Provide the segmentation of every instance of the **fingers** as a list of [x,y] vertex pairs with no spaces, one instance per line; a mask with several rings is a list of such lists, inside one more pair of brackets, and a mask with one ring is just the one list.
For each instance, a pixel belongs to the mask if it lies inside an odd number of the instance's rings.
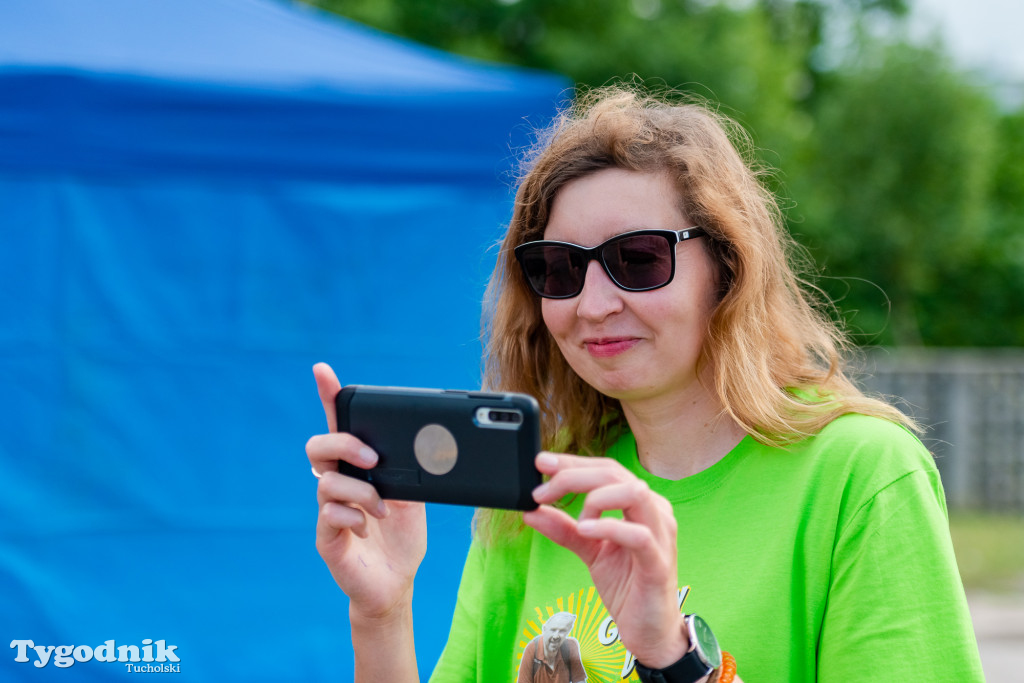
[[535,489],[533,498],[539,503],[550,503],[569,493],[586,493],[600,486],[616,481],[624,481],[633,475],[615,461],[605,458],[582,457],[542,452],[536,458],[535,463],[538,470],[543,474],[549,475],[550,479]]
[[524,523],[558,544],[577,554],[585,564],[589,565],[597,551],[596,542],[581,536],[577,530],[577,522],[565,512],[543,504],[537,509],[523,513],[523,519]]
[[318,479],[317,498],[320,509],[320,521],[335,532],[348,528],[365,538],[366,521],[364,512],[378,518],[387,516],[388,508],[373,486],[364,481],[338,473],[338,461],[343,461],[364,469],[372,468],[378,461],[377,454],[352,434],[335,432],[328,434],[315,435],[307,441],[306,452],[314,474]]
[[364,469],[369,469],[377,464],[378,458],[376,452],[350,433],[337,433],[336,415],[334,401],[341,388],[340,383],[330,366],[325,363],[317,363],[313,369],[330,433],[316,435],[307,440],[306,451],[314,476],[319,478],[326,472],[337,472],[338,462],[343,461]]
[[674,538],[674,517],[670,506],[664,498],[652,492],[646,483],[617,462],[608,458],[583,457],[549,453],[540,453],[536,461],[538,469],[543,473],[551,475],[550,479],[535,490],[533,495],[536,502],[543,504],[552,503],[571,493],[587,493],[580,519],[598,518],[605,510],[622,510],[627,520],[660,526],[662,520],[673,522],[672,533]]
[[313,372],[329,428],[332,433],[337,430],[335,399],[341,388],[340,383],[331,367],[325,363],[318,363],[313,366]]
[[534,491],[534,498],[539,503],[549,503],[557,500],[569,493],[589,493],[604,487],[619,484],[635,483],[638,488],[645,486],[643,482],[624,470],[620,472],[610,468],[580,469],[563,470],[552,477]]
[[646,525],[608,518],[581,520],[576,527],[580,536],[588,539],[608,541],[616,545],[636,553],[644,560],[651,561],[657,561],[660,557],[660,549],[652,529]]
[[388,511],[385,503],[371,484],[333,472],[325,472],[320,479],[317,488],[317,499],[322,511],[327,504],[335,504],[347,506],[358,505],[374,517],[381,518],[387,516]]
[[582,519],[578,521],[563,511],[549,506],[542,506],[535,510],[523,514],[524,523],[560,545],[575,553],[589,566],[601,547],[601,542],[609,542],[635,554],[642,561],[652,566],[660,565],[665,560],[662,556],[667,546],[674,549],[675,536],[671,537],[672,544],[667,544],[663,537],[648,525],[615,518]]
[[584,520],[600,518],[603,512],[609,510],[623,510],[625,520],[649,524],[658,529],[664,529],[668,535],[675,539],[677,524],[671,505],[664,497],[653,492],[645,482],[639,479],[633,479],[600,487],[592,490],[586,497],[579,519]]
[[388,516],[390,510],[371,484],[333,472],[326,472],[318,479],[317,498],[320,509],[317,527],[318,542],[337,538],[339,533],[348,530],[365,539],[370,535],[367,514],[380,520]]
[[538,454],[535,462],[538,469],[544,474],[554,474],[565,469],[581,468],[585,469],[590,468],[600,469],[614,467],[626,471],[618,462],[606,457],[580,456],[548,452],[544,451]]
[[[588,553],[593,553],[598,542],[607,541],[637,554],[644,561],[656,562],[665,547],[675,547],[678,526],[671,505],[665,498],[650,490],[649,485],[612,459],[541,453],[537,459],[537,467],[551,478],[534,491],[534,498],[545,512],[523,518],[533,527],[556,542],[577,553],[586,563]],[[549,505],[572,493],[586,493],[578,520]],[[622,519],[601,516],[605,511],[622,511]]]
[[351,433],[334,433],[315,435],[308,440],[306,446],[306,451],[310,464],[315,472],[320,475],[329,471],[334,472],[338,470],[338,461],[343,461],[364,469],[368,469],[376,465],[378,461],[378,454]]
[[321,539],[328,540],[337,538],[339,533],[347,530],[352,532],[361,538],[365,539],[369,537],[369,532],[365,513],[360,509],[334,503],[329,503],[322,506],[318,520],[317,529],[318,543]]
[[306,452],[314,475],[319,479],[317,497],[320,508],[317,529],[318,537],[335,538],[340,531],[350,530],[365,539],[368,535],[367,514],[380,518],[387,516],[389,509],[371,484],[338,473],[338,462],[343,461],[367,470],[377,464],[378,456],[374,451],[351,434],[337,432],[335,399],[342,386],[332,368],[325,363],[317,363],[312,369],[330,433],[312,436],[306,443]]

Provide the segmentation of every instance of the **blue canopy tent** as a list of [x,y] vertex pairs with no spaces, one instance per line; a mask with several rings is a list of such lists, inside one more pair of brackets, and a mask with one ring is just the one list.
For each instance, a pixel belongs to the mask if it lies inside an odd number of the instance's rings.
[[[60,0],[9,0],[0,6],[0,494],[0,637],[47,646],[174,644],[183,679],[201,681],[346,680],[351,670],[346,603],[314,550],[315,485],[302,452],[307,437],[325,428],[309,367],[318,360],[331,362],[343,382],[468,388],[479,385],[479,303],[495,253],[492,247],[509,213],[512,152],[553,109],[567,83],[555,76],[472,62],[429,50],[296,5],[260,0],[106,0],[98,4]],[[429,672],[446,637],[461,563],[468,543],[470,510],[430,506],[430,545],[415,594],[420,671]],[[1,680],[69,680],[63,668],[16,661],[15,647],[0,659]],[[71,660],[76,681],[132,677],[124,663],[103,663]]]

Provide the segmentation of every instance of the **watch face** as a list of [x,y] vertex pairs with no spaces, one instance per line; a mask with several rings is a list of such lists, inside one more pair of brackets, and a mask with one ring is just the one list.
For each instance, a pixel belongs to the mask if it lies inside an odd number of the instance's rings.
[[693,635],[698,653],[705,662],[714,669],[720,668],[722,662],[721,651],[716,638],[707,623],[701,617],[695,615],[689,615],[690,625],[690,633]]

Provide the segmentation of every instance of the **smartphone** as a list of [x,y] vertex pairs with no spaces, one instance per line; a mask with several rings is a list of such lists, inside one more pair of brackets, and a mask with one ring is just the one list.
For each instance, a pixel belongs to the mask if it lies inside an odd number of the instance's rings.
[[379,464],[368,470],[339,461],[340,473],[372,483],[382,498],[520,510],[536,509],[531,491],[542,482],[534,461],[540,449],[539,409],[536,400],[526,394],[351,385],[343,388],[336,397],[338,431],[350,432],[378,452]]

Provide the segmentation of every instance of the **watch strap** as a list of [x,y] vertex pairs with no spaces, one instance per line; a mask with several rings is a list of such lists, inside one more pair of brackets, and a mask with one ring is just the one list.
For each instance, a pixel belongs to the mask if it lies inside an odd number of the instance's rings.
[[694,683],[711,673],[713,669],[705,664],[701,659],[696,648],[689,650],[680,660],[663,669],[651,669],[636,661],[636,671],[642,683]]

